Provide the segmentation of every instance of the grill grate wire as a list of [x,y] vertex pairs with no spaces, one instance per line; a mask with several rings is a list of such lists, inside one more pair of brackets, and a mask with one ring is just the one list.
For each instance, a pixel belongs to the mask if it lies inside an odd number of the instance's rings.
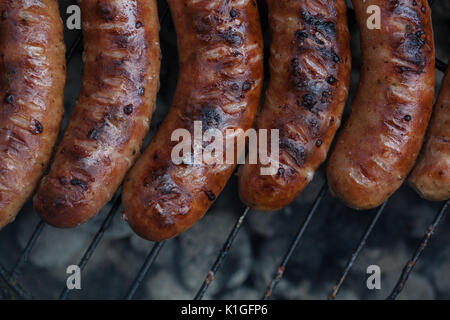
[[334,300],[336,297],[341,287],[348,275],[350,271],[364,247],[366,243],[368,238],[373,230],[377,222],[384,211],[384,210],[388,202],[387,200],[383,205],[381,205],[362,237],[358,245],[354,251],[349,259],[341,277],[337,283],[333,288],[333,289],[329,296],[329,300]]
[[295,251],[298,246],[299,246],[305,232],[308,227],[310,222],[320,205],[327,195],[328,191],[328,187],[326,183],[325,183],[322,188],[315,200],[313,205],[306,217],[297,234],[290,246],[281,263],[267,287],[264,295],[262,300],[268,300],[271,296],[274,290],[282,278],[286,269],[287,265]]

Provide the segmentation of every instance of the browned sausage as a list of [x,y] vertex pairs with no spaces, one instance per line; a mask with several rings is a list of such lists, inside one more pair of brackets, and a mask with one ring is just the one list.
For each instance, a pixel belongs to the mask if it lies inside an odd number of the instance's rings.
[[84,66],[81,92],[48,175],[43,180],[34,199],[34,207],[46,222],[57,227],[74,227],[86,221],[96,214],[111,198],[138,154],[144,137],[147,132],[154,107],[158,85],[160,62],[157,9],[155,0],[124,1],[120,0],[80,0],[83,22],[84,52],[83,56]]
[[63,29],[57,1],[51,0],[32,1],[18,0],[0,0],[0,150],[0,228],[12,221],[24,203],[31,195],[48,164],[57,138],[63,113],[63,98],[65,82],[65,46],[63,40]]
[[246,164],[239,169],[239,191],[241,199],[250,206],[259,210],[278,210],[289,204],[305,187],[312,179],[318,167],[325,159],[332,140],[340,124],[342,113],[348,93],[351,58],[349,46],[349,35],[346,18],[346,6],[344,0],[333,1],[307,0],[298,1],[280,0],[268,0],[268,7],[272,38],[270,64],[270,82],[263,109],[258,118],[256,128],[261,129],[278,129],[280,140],[280,165],[276,175],[261,175],[261,164]]
[[442,201],[450,199],[450,67],[448,67],[444,78],[439,96],[437,100],[425,143],[418,161],[409,179],[409,184],[424,198],[433,201]]
[[175,129],[183,128],[193,133],[195,121],[201,121],[204,130],[214,128],[225,134],[226,129],[241,129],[246,130],[252,126],[260,98],[263,72],[262,38],[256,0],[168,0],[177,33],[180,64],[180,71],[178,84],[171,109],[156,135],[125,181],[123,189],[123,203],[126,219],[137,234],[149,240],[160,241],[177,235],[191,226],[202,217],[221,191],[235,168],[235,164],[183,164],[177,165],[171,159],[171,150],[178,142],[171,141],[171,136]]
[[[398,0],[394,1],[374,0],[354,0],[355,13],[361,32],[362,66],[360,83],[352,107],[351,114],[338,138],[327,166],[328,181],[331,189],[347,205],[356,209],[368,209],[376,207],[388,199],[401,185],[413,166],[421,147],[432,109],[434,90],[434,47],[430,8],[426,0]],[[366,14],[369,5],[377,5],[381,11],[381,29],[369,29],[366,22],[370,15]]]

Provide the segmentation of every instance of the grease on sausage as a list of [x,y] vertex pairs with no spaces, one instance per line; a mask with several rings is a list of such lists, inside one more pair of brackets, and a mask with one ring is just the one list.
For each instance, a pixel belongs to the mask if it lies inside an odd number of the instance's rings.
[[442,201],[450,199],[450,67],[448,67],[442,83],[442,85],[434,110],[425,143],[418,161],[408,180],[410,185],[424,198],[433,201]]
[[278,129],[280,138],[280,167],[276,175],[261,175],[261,164],[246,164],[239,168],[239,191],[241,199],[251,207],[261,210],[278,210],[289,204],[305,187],[312,179],[318,167],[325,159],[332,140],[341,120],[342,113],[348,93],[350,66],[349,34],[347,25],[345,1],[308,1],[268,0],[270,26],[272,34],[270,65],[270,82],[263,108],[256,125],[257,129]]
[[60,144],[48,175],[42,180],[34,200],[35,209],[47,223],[57,227],[74,227],[90,219],[110,200],[137,156],[143,139],[149,128],[150,120],[154,107],[159,79],[160,55],[156,0],[143,0],[133,1],[79,0],[83,16],[84,66],[81,91]]
[[[431,11],[426,0],[397,0],[393,1],[371,0],[365,2],[354,0],[355,13],[361,32],[362,63],[361,78],[352,106],[351,114],[338,138],[327,166],[328,182],[332,191],[347,205],[356,209],[370,209],[378,206],[388,199],[401,185],[412,168],[420,150],[432,110],[434,91],[434,45],[431,18]],[[366,9],[370,5],[378,5],[381,10],[381,29],[369,30],[366,25],[367,19]]]

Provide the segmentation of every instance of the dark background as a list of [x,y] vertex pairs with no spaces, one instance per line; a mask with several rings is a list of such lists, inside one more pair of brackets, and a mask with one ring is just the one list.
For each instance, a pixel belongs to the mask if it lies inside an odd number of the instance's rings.
[[[324,182],[323,170],[320,169],[311,185],[287,208],[279,212],[269,213],[252,212],[236,240],[231,253],[207,294],[206,298],[231,299],[259,299]],[[343,286],[337,299],[381,299],[386,297],[395,284],[403,268],[442,204],[424,201],[407,186],[403,186],[390,200],[384,213],[369,239],[366,247]],[[336,199],[327,196],[312,221],[299,248],[295,252],[282,281],[273,296],[280,299],[325,299],[339,277],[346,262],[375,212],[358,212],[348,209]],[[192,299],[217,255],[243,207],[237,195],[236,177],[233,177],[220,197],[205,217],[192,228],[180,236],[167,242],[136,297],[142,299]],[[71,299],[116,299],[124,296],[153,244],[136,237],[117,212],[113,222],[82,275],[82,290],[70,293]],[[58,297],[65,284],[67,275],[65,271],[68,265],[77,264],[110,208],[109,204],[95,219],[77,229],[61,230],[46,226],[19,279],[22,286],[36,298],[53,299]],[[450,225],[448,220],[443,223],[417,266],[400,298],[409,299],[450,299]],[[163,56],[160,91],[149,139],[168,110],[175,87],[177,76],[176,36],[169,16],[161,23],[161,41]],[[16,220],[0,232],[0,263],[10,270],[38,222],[37,216],[28,202]],[[433,17],[438,59],[446,61],[450,55],[450,2],[446,0],[434,0]],[[69,65],[65,100],[66,120],[79,92],[82,67],[80,45]],[[351,97],[358,83],[360,60],[358,27],[352,26],[353,67]],[[369,291],[366,286],[366,268],[371,264],[379,265],[382,272],[382,290]],[[66,8],[75,1],[63,0],[59,2],[63,19],[67,19]],[[74,42],[77,32],[65,29],[67,47]],[[266,13],[263,8],[262,17],[267,47],[269,38]],[[166,1],[158,1],[161,15],[167,7]],[[10,298],[5,289],[0,291],[0,298]],[[436,71],[439,89],[443,73]],[[0,289],[6,286],[0,280]]]

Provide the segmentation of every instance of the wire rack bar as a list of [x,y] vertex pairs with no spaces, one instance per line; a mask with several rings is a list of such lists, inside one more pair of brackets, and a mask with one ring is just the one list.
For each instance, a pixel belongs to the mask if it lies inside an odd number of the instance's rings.
[[391,293],[386,300],[395,300],[402,291],[407,283],[408,279],[419,259],[428,245],[432,237],[441,223],[445,219],[450,202],[450,200],[447,200],[437,214],[432,224],[428,227],[426,231],[423,239],[417,248],[411,260],[406,264],[400,277],[397,283]]
[[305,232],[318,208],[323,200],[324,200],[328,192],[328,186],[326,182],[322,187],[312,206],[303,223],[298,231],[296,236],[290,246],[281,263],[267,287],[264,295],[262,299],[267,301],[273,295],[274,290],[281,280],[283,276],[286,269],[288,263],[297,247],[299,246]]
[[132,300],[135,295],[137,290],[141,285],[145,278],[150,268],[156,259],[165,242],[156,242],[153,247],[146,259],[143,265],[137,275],[124,299],[127,300]]
[[334,300],[336,297],[341,287],[348,275],[350,271],[363,249],[366,243],[368,238],[373,230],[380,217],[384,211],[387,204],[387,200],[378,210],[376,214],[367,228],[360,241],[358,245],[354,251],[349,259],[341,277],[337,283],[333,288],[328,298],[330,300]]
[[243,224],[251,210],[250,207],[246,207],[241,215],[238,219],[229,235],[218,256],[211,268],[208,272],[206,277],[203,283],[194,298],[194,300],[201,300],[211,284],[215,279],[216,274],[220,268],[223,262],[228,255],[235,240],[241,229]]
[[[80,261],[78,265],[81,271],[84,269],[104,235],[106,231],[110,226],[112,221],[115,214],[119,209],[121,205],[121,194],[119,193],[116,197],[114,203],[107,216],[104,220],[100,228],[91,242],[88,248]],[[60,295],[59,300],[66,300],[70,291],[66,285]]]

